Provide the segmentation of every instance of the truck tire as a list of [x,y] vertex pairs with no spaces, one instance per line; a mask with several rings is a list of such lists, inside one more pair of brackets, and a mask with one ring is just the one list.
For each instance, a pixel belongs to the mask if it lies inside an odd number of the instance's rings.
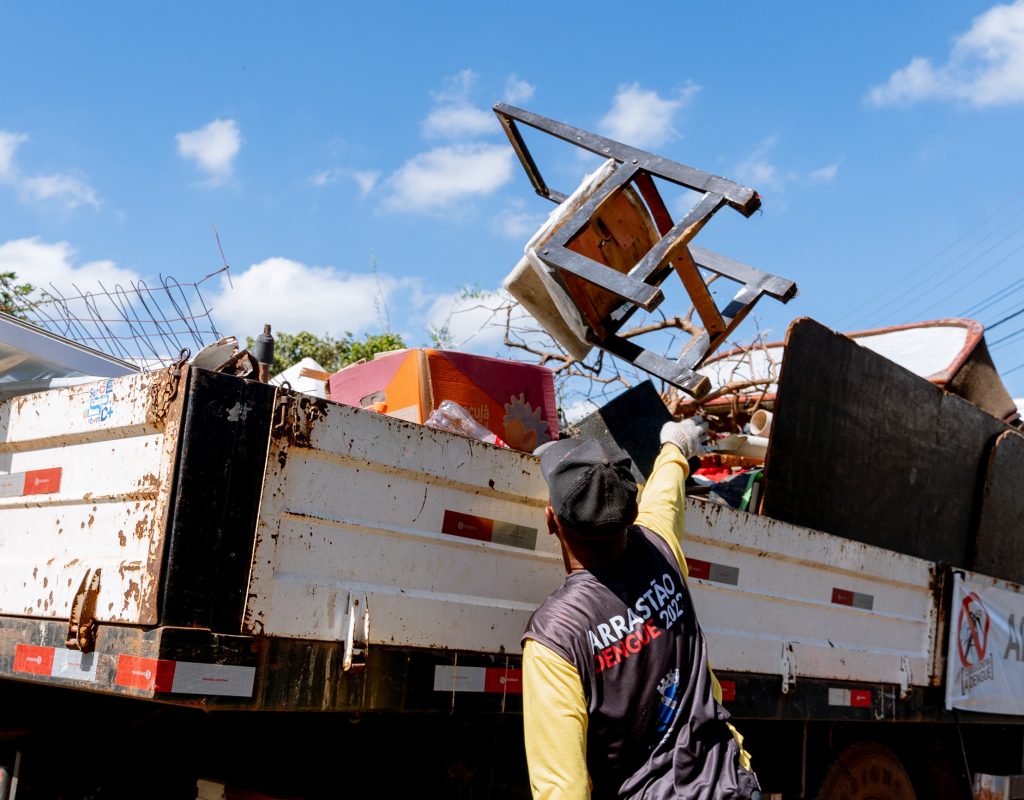
[[909,777],[897,756],[888,748],[874,741],[864,741],[853,744],[842,751],[830,767],[822,783],[817,800],[917,800]]

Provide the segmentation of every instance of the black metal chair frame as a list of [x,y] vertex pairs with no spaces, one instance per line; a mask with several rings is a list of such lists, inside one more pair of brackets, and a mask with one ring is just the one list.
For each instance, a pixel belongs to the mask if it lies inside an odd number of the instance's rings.
[[[690,243],[716,211],[727,205],[749,218],[760,206],[760,198],[754,190],[706,172],[500,102],[493,108],[537,194],[557,204],[568,196],[547,186],[516,124],[520,123],[618,163],[616,171],[556,232],[536,255],[557,274],[564,270],[622,299],[625,303],[602,321],[604,337],[588,327],[588,339],[597,346],[699,399],[710,391],[710,380],[695,371],[726,339],[765,293],[785,303],[797,293],[796,284]],[[628,184],[634,185],[647,205],[661,238],[627,275],[569,249],[567,245],[585,226],[605,199]],[[703,332],[687,342],[676,362],[652,352],[617,334],[638,307],[651,312],[665,299],[659,286],[672,270],[678,273],[703,325]],[[689,211],[674,223],[654,182],[653,175],[701,194]],[[732,300],[720,311],[701,273],[702,269],[744,284]]]

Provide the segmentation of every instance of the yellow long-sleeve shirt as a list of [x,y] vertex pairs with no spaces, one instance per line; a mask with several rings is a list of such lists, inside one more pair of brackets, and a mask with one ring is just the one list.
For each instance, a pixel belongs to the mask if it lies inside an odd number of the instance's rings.
[[[586,760],[588,713],[582,683],[577,669],[549,648],[533,640],[527,640],[524,646],[523,666],[525,743],[532,790],[535,800],[585,800],[590,797],[590,783]],[[688,570],[680,542],[684,520],[684,486],[689,470],[686,459],[675,445],[668,444],[663,446],[641,495],[636,523],[649,529],[665,540],[678,560],[683,575],[688,577]],[[750,769],[749,756],[742,748],[742,736],[733,728],[740,750],[741,766]],[[721,690],[716,678],[713,682],[713,692],[717,701],[721,703]]]

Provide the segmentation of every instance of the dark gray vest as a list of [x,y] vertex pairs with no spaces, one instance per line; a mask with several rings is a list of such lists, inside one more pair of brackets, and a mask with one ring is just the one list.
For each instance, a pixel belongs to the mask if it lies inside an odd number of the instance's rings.
[[690,595],[672,550],[658,535],[637,525],[629,528],[625,553],[611,565],[572,573],[532,616],[523,638],[539,641],[576,667],[581,677],[589,715],[587,758],[595,798],[632,798],[704,800],[747,798],[757,787],[756,778],[738,765],[738,747],[726,723],[729,714],[714,700],[704,637],[694,614]]

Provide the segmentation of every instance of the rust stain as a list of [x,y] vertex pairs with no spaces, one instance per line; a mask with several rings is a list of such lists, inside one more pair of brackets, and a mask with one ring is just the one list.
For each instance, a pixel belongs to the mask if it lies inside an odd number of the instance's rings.
[[141,587],[136,581],[130,580],[127,588],[124,594],[124,600],[123,611],[127,611],[129,608],[132,601],[134,600],[137,605],[141,599]]
[[88,518],[88,527],[92,527],[94,523],[96,517],[92,514],[90,514]]
[[148,492],[156,492],[161,488],[162,482],[158,476],[152,473],[146,473],[139,481],[137,485],[139,489]]
[[136,538],[141,540],[141,539],[145,538],[148,531],[149,523],[148,517],[145,517],[137,522],[134,533]]
[[48,578],[45,576],[44,575],[43,582],[43,587],[44,589],[47,588],[48,584]]
[[36,579],[38,575],[38,567],[34,568],[33,569],[32,575],[33,579]]
[[127,539],[123,529],[118,530],[118,537],[119,543],[121,547],[125,547],[127,543]]
[[136,560],[131,562],[121,562],[118,568],[120,577],[123,581],[126,572],[140,572],[142,569],[142,564]]

